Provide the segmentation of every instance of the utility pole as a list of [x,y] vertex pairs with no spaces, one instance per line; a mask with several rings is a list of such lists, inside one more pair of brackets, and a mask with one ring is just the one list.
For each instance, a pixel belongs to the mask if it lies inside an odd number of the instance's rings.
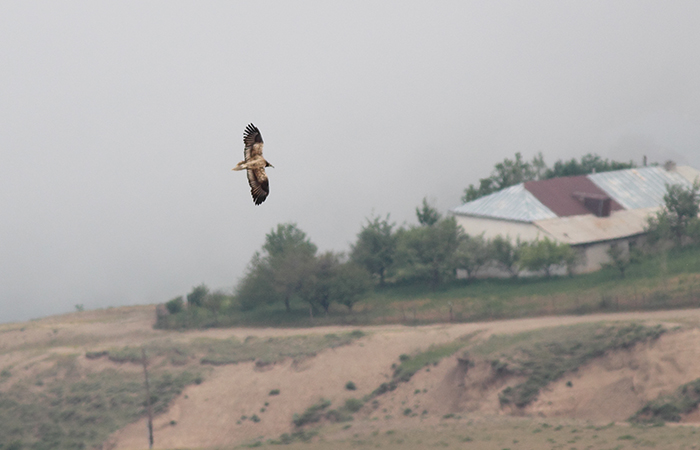
[[145,382],[146,396],[146,400],[148,420],[149,444],[149,449],[153,448],[154,441],[153,436],[152,408],[151,403],[151,399],[149,383],[147,367],[147,361],[145,347],[142,347],[142,361],[144,372]]

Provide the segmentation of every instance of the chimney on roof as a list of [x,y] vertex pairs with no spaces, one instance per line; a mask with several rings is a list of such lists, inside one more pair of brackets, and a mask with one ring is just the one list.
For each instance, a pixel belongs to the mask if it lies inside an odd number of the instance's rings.
[[647,156],[645,155],[643,155],[643,158],[642,163],[643,167],[647,167]]
[[611,199],[610,197],[598,194],[576,192],[571,194],[582,203],[586,209],[587,209],[598,217],[609,217],[611,213]]

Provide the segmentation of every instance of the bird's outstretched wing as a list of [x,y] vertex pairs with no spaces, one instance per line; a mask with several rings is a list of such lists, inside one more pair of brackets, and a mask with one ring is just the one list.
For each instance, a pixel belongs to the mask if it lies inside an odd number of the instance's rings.
[[[256,126],[251,123],[246,126],[243,140],[245,145],[244,152],[244,156],[246,161],[257,156],[262,156],[263,146],[263,140],[260,132]],[[250,174],[249,177],[250,180]]]
[[267,176],[263,167],[257,169],[247,169],[247,176],[250,187],[253,200],[256,205],[259,205],[264,202],[269,193],[269,185]]

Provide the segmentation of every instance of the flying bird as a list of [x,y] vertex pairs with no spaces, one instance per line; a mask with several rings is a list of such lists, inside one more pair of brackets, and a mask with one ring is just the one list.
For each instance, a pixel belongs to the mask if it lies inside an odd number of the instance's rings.
[[269,185],[268,178],[265,171],[266,167],[275,167],[264,159],[262,154],[263,148],[263,140],[260,132],[254,124],[250,123],[245,129],[243,140],[245,145],[244,150],[244,160],[238,163],[232,170],[237,171],[246,170],[253,200],[256,205],[263,203],[269,194]]

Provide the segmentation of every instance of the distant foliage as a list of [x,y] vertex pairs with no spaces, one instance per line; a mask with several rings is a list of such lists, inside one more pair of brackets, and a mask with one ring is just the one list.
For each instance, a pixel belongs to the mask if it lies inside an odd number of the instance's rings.
[[184,307],[184,301],[182,296],[179,296],[172,299],[165,303],[166,308],[170,314],[176,314],[182,311]]
[[[458,225],[453,217],[440,218],[429,226],[430,219],[425,225],[399,229],[397,233],[397,260],[396,269],[398,277],[405,279],[426,280],[433,288],[437,288],[444,281],[455,276],[455,258],[456,250],[463,234],[462,228]],[[424,211],[417,211],[417,216],[421,217]]]
[[569,245],[557,242],[545,237],[544,239],[535,241],[523,246],[520,258],[520,264],[525,268],[533,272],[540,272],[549,278],[557,267],[566,267],[568,272],[571,274],[576,263],[576,253]]
[[455,262],[456,268],[466,271],[468,278],[472,279],[476,277],[479,271],[491,263],[494,257],[492,243],[486,240],[483,235],[471,236],[463,233],[460,237],[458,246],[455,255]]
[[379,285],[384,285],[387,273],[394,261],[396,252],[397,242],[396,235],[393,229],[395,224],[389,222],[389,214],[383,220],[378,217],[367,219],[367,223],[358,234],[356,243],[352,245],[352,249],[350,255],[351,260],[363,267],[371,274],[379,278]]
[[593,154],[584,155],[580,160],[573,158],[568,161],[558,160],[550,169],[546,164],[543,156],[540,152],[530,161],[524,161],[522,155],[518,152],[513,160],[507,158],[496,164],[490,176],[479,180],[478,186],[471,184],[465,190],[462,199],[465,203],[503,189],[523,182],[569,176],[581,175],[626,169],[636,167],[633,162],[621,162],[604,159],[597,155]]
[[210,291],[205,284],[200,284],[199,286],[193,287],[192,291],[187,295],[187,302],[189,306],[202,306],[204,299]]
[[679,246],[700,241],[700,220],[698,216],[700,209],[700,185],[697,181],[690,187],[685,187],[681,185],[667,185],[664,197],[664,208],[648,219],[646,230],[649,243],[653,245],[667,241]]

